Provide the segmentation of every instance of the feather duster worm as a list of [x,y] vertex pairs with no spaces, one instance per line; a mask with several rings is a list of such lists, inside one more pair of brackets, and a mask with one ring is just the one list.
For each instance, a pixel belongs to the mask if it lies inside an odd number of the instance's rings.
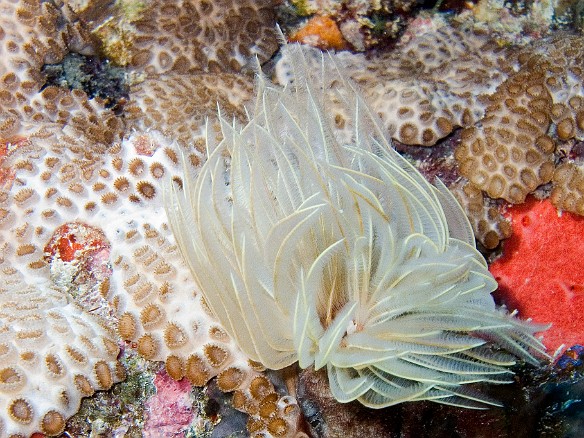
[[[357,399],[365,405],[378,408],[407,401],[426,400],[472,408],[483,408],[498,403],[470,389],[467,384],[478,382],[506,383],[512,379],[509,368],[517,358],[533,363],[546,354],[542,343],[532,335],[544,327],[521,321],[495,306],[491,293],[497,286],[475,244],[470,225],[453,196],[438,180],[435,188],[390,146],[374,116],[331,58],[324,57],[319,73],[310,72],[301,50],[291,45],[284,48],[291,61],[292,82],[282,89],[258,77],[258,97],[248,123],[240,129],[221,119],[223,139],[216,145],[208,135],[208,159],[197,175],[186,176],[183,189],[169,184],[166,195],[167,209],[176,239],[211,309],[249,358],[275,370],[298,361],[301,367],[327,368],[331,391],[341,403]],[[343,104],[351,121],[350,141],[344,142],[335,137],[332,122],[327,116],[327,103]],[[323,87],[325,76],[332,87]]]

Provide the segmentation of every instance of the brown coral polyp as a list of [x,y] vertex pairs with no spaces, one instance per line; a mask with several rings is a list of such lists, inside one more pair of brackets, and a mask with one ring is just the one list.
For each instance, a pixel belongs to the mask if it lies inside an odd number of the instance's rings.
[[25,382],[25,378],[18,370],[13,367],[8,367],[0,370],[0,392],[11,392],[20,388]]
[[118,323],[118,333],[122,339],[127,340],[133,340],[137,333],[137,322],[135,317],[131,313],[127,312],[120,316]]
[[145,329],[151,329],[157,326],[165,320],[164,312],[160,305],[154,303],[150,303],[141,311],[140,316],[140,320],[142,324]]
[[581,167],[571,162],[566,162],[557,167],[553,176],[553,188],[550,198],[553,204],[561,210],[567,211],[581,215],[584,215],[584,172]]
[[185,368],[183,360],[179,357],[175,355],[169,355],[165,362],[165,368],[168,375],[173,379],[178,381],[182,379],[185,375]]
[[266,377],[262,376],[256,376],[251,382],[249,386],[249,390],[250,394],[253,398],[257,400],[261,400],[270,394],[275,392],[272,384]]
[[18,398],[9,403],[8,412],[11,418],[15,421],[22,424],[29,424],[32,420],[34,416],[33,410],[30,404],[27,400],[22,398]]
[[558,123],[556,131],[558,136],[560,140],[567,140],[571,138],[575,135],[575,128],[573,120],[569,118],[566,118]]
[[169,323],[166,327],[164,331],[164,341],[166,345],[169,349],[175,349],[179,348],[183,346],[187,343],[189,339],[185,331],[179,324],[175,323]]
[[151,199],[155,197],[156,193],[156,190],[154,186],[150,183],[146,181],[139,181],[136,185],[136,189],[138,193],[147,199]]
[[56,355],[48,353],[45,357],[45,365],[47,370],[51,376],[58,377],[62,376],[65,372],[64,367],[60,359]]
[[152,360],[158,353],[160,349],[159,342],[155,337],[150,334],[146,334],[138,339],[137,344],[137,350],[140,355],[146,359]]
[[217,377],[217,382],[218,386],[222,391],[227,392],[231,392],[240,387],[246,375],[242,370],[236,367],[229,367],[221,372]]
[[74,383],[77,389],[83,397],[88,397],[94,394],[95,390],[91,383],[86,376],[82,375],[83,374],[79,374],[74,376]]
[[265,419],[272,417],[278,411],[277,405],[278,395],[275,393],[267,395],[260,403],[258,415],[262,418]]
[[114,381],[111,370],[108,365],[105,361],[98,361],[94,366],[94,372],[97,383],[98,382],[100,389],[105,389],[105,390],[109,389],[113,385]]
[[87,362],[87,358],[85,354],[77,349],[71,346],[67,345],[65,348],[65,350],[70,358],[74,361],[79,364],[86,364]]
[[267,424],[267,430],[273,435],[277,437],[281,437],[286,436],[288,431],[289,427],[285,420],[279,417],[274,418],[269,420]]
[[206,384],[212,376],[211,375],[204,361],[200,356],[196,355],[192,355],[188,357],[185,368],[185,377],[195,386],[202,386]]
[[54,410],[49,410],[43,417],[41,421],[41,430],[45,435],[52,436],[59,435],[64,431],[66,422],[62,414]]
[[204,347],[204,353],[207,360],[212,367],[217,368],[221,367],[226,362],[229,357],[229,354],[226,349],[214,344],[206,344]]
[[110,359],[114,359],[118,356],[120,349],[117,343],[107,338],[103,337],[101,337],[101,341],[105,351],[109,357]]

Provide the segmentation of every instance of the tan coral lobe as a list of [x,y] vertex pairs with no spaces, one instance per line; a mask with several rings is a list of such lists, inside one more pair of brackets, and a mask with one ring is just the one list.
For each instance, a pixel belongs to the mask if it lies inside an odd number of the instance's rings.
[[[378,56],[344,53],[336,55],[336,59],[359,85],[368,102],[379,116],[388,135],[402,143],[431,147],[458,127],[462,127],[462,141],[455,154],[460,173],[476,188],[488,194],[481,209],[466,210],[478,239],[484,245],[489,247],[509,236],[490,225],[489,242],[485,230],[476,228],[479,223],[489,223],[490,198],[501,198],[513,203],[521,203],[528,194],[551,181],[557,160],[563,161],[562,152],[556,150],[556,144],[584,138],[584,91],[581,84],[584,67],[581,56],[574,55],[584,49],[582,35],[564,33],[534,41],[522,47],[500,45],[494,37],[485,32],[474,32],[447,25],[428,29],[393,50]],[[339,104],[343,99],[334,99],[327,109],[333,113],[336,128],[345,132],[350,125],[348,115]],[[276,65],[276,78],[284,85],[291,76],[290,62],[285,55]],[[306,47],[304,51],[311,67],[317,69],[320,54]],[[336,84],[329,85],[342,95]]]

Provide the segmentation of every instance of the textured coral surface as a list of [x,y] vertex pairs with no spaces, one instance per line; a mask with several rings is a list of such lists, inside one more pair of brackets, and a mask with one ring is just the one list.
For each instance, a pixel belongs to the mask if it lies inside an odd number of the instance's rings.
[[533,318],[539,321],[548,321],[553,325],[544,334],[544,342],[551,352],[563,345],[567,347],[584,342],[584,246],[581,239],[584,234],[584,218],[565,212],[560,216],[554,206],[548,201],[540,201],[531,198],[527,203],[510,208],[508,214],[512,220],[513,234],[503,245],[503,256],[492,263],[490,270],[498,281],[501,295],[510,309],[518,309],[523,318]]
[[[177,1],[153,2],[140,6],[131,2],[116,6],[122,13],[147,11],[131,20],[134,53],[127,69],[136,79],[130,100],[122,98],[109,110],[107,100],[89,97],[84,90],[65,88],[87,76],[82,68],[76,77],[43,87],[45,65],[56,66],[71,54],[96,55],[99,43],[87,31],[92,28],[59,1],[26,0],[0,3],[0,177],[3,185],[0,191],[0,377],[0,437],[39,431],[55,436],[65,430],[65,421],[78,410],[82,399],[125,379],[122,361],[117,357],[124,340],[145,359],[165,361],[168,376],[200,387],[216,376],[221,391],[239,391],[239,408],[255,418],[254,429],[258,434],[270,428],[282,435],[292,434],[298,411],[292,398],[280,396],[262,373],[263,369],[249,362],[208,311],[174,245],[161,202],[164,180],[181,185],[179,155],[184,154],[195,169],[202,162],[204,148],[195,135],[204,128],[205,117],[216,113],[218,101],[229,112],[244,114],[243,103],[249,96],[252,75],[236,74],[244,64],[254,62],[254,53],[266,60],[277,46],[271,3],[252,1],[218,5],[205,1]],[[103,419],[92,421],[91,433],[113,433],[119,425],[103,427]],[[258,404],[269,401],[271,409],[258,412]],[[209,19],[201,30],[198,12]],[[169,72],[166,84],[156,75]],[[108,64],[96,56],[91,62]]]
[[[509,234],[503,220],[489,203],[489,199],[503,199],[512,203],[520,203],[541,185],[553,182],[552,200],[557,207],[574,212],[584,211],[581,170],[573,164],[555,167],[562,156],[560,144],[584,138],[584,93],[583,89],[584,65],[580,54],[584,47],[583,35],[563,33],[539,40],[525,47],[502,46],[490,35],[444,26],[427,30],[393,51],[377,57],[343,54],[340,58],[352,76],[362,87],[371,104],[380,116],[389,135],[399,142],[412,145],[434,146],[458,127],[463,127],[454,154],[458,171],[469,182],[458,184],[458,192],[472,222],[477,237],[486,248],[493,248]],[[337,113],[338,126],[344,125],[345,114]],[[283,64],[280,77],[285,78],[286,68]]]

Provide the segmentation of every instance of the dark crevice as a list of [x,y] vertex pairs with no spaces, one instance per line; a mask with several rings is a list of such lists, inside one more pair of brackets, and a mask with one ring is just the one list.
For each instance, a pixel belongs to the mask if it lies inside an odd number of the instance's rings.
[[85,92],[90,99],[98,97],[104,100],[105,106],[117,113],[121,112],[122,106],[129,98],[129,86],[126,81],[125,70],[110,63],[108,59],[103,59],[96,56],[87,56],[76,53],[68,53],[59,64],[45,64],[42,69],[42,73],[46,76],[46,81],[42,88],[53,86],[70,89],[79,89]]

